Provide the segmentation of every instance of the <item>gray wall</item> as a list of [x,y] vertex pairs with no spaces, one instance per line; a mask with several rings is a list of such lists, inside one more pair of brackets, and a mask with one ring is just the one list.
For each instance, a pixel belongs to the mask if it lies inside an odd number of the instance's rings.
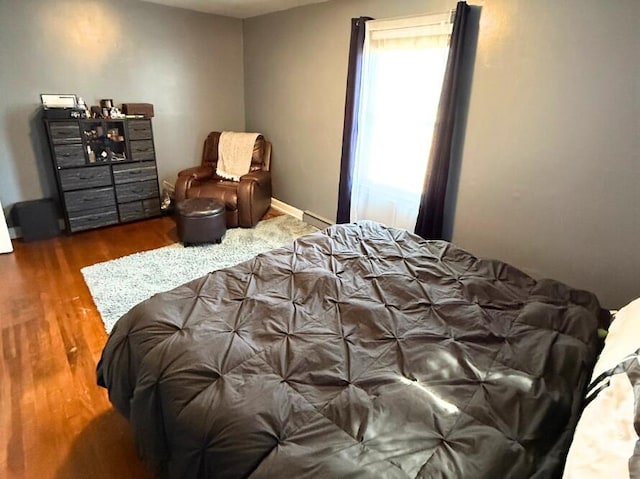
[[[640,2],[633,0],[606,2],[596,0],[489,0],[470,2],[481,6],[478,42],[456,201],[453,206],[453,241],[479,255],[506,260],[536,276],[552,277],[597,293],[603,304],[614,308],[639,295],[640,247],[640,139]],[[437,12],[456,4],[448,1],[411,1],[341,0],[255,18],[245,22],[245,95],[247,128],[262,131],[274,140],[274,197],[334,220],[338,185],[350,17],[367,15],[379,18],[425,12]]]
[[640,294],[640,2],[633,0],[597,1],[532,1],[493,0],[484,2],[480,24],[480,31],[452,240],[479,255],[497,257],[513,263],[536,276],[549,276],[595,292],[606,306],[618,307]]
[[[160,176],[171,180],[179,169],[196,163],[205,133],[213,129],[244,129],[262,131],[274,142],[274,197],[331,219],[335,218],[345,90],[350,18],[366,14],[378,18],[442,11],[455,5],[455,0],[338,0],[245,20],[243,65],[243,21],[128,0],[0,0],[0,199],[5,206],[50,194],[48,155],[37,115],[40,92],[77,93],[93,104],[100,98],[155,103],[155,127]],[[470,2],[481,5],[480,28],[456,200],[452,206],[453,241],[477,254],[506,260],[537,276],[550,276],[596,292],[606,306],[618,306],[640,294],[638,283],[640,223],[640,61],[640,1],[563,0],[481,0]]]
[[174,181],[177,170],[197,164],[206,133],[215,129],[244,129],[244,104],[242,34],[242,21],[130,0],[0,0],[0,199],[7,210],[14,202],[49,196],[53,191],[47,145],[43,142],[44,132],[39,116],[40,93],[76,93],[89,104],[97,104],[100,98],[112,98],[117,105],[123,102],[149,102],[155,105],[154,131],[160,177]]

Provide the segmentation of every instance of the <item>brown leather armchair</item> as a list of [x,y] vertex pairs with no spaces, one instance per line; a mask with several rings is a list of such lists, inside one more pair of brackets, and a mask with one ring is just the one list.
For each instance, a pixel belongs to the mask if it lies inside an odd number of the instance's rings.
[[190,168],[179,172],[175,187],[175,198],[177,202],[187,198],[202,197],[218,199],[225,204],[227,227],[253,227],[262,217],[270,207],[271,199],[271,181],[270,166],[272,146],[262,135],[258,136],[255,143],[249,173],[241,177],[239,182],[224,179],[216,175],[216,168],[218,157],[218,147],[220,132],[211,132],[205,141],[203,151],[201,166]]

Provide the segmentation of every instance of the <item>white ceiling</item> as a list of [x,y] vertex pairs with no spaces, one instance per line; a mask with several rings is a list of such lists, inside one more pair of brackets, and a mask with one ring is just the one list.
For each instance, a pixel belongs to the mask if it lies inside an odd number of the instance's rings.
[[292,8],[303,5],[315,3],[322,3],[329,0],[142,0],[149,2],[214,14],[238,18],[246,18]]

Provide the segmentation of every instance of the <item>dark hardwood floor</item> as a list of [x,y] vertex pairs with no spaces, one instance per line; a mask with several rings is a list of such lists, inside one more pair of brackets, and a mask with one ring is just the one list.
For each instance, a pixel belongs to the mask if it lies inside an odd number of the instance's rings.
[[[28,243],[14,241],[14,253],[0,256],[0,478],[81,478],[100,479],[153,477],[136,456],[131,430],[125,419],[111,407],[105,390],[96,385],[95,367],[107,337],[101,319],[80,271],[82,267],[141,251],[162,247],[177,241],[174,221],[168,217],[155,219]],[[277,212],[270,210],[266,217],[277,216]]]

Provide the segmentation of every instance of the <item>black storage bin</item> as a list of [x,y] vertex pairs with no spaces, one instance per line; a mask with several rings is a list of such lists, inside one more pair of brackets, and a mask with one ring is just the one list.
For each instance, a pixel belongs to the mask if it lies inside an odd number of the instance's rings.
[[59,234],[58,211],[55,202],[51,199],[42,199],[20,202],[14,205],[13,212],[14,220],[21,229],[22,239],[27,242],[55,237]]

